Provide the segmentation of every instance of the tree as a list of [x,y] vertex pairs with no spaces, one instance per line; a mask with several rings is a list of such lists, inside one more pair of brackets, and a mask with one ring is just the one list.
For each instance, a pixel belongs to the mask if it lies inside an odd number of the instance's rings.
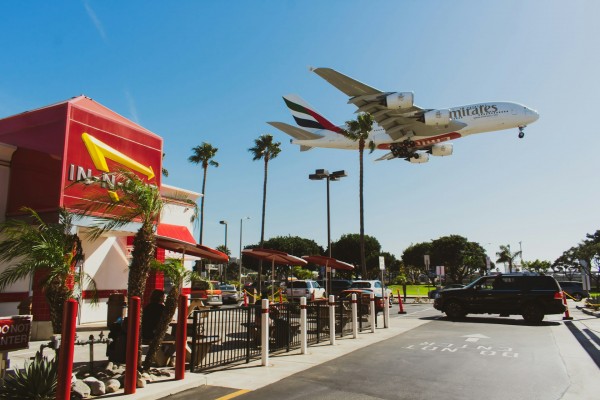
[[169,328],[178,305],[178,300],[183,283],[191,282],[194,279],[200,279],[199,275],[192,271],[186,270],[180,260],[176,259],[167,259],[164,263],[154,262],[152,266],[153,269],[163,272],[165,276],[169,277],[173,285],[165,300],[165,308],[156,329],[156,335],[149,344],[148,351],[142,367],[146,370],[150,368],[155,360],[156,355]]
[[[247,150],[253,154],[253,161],[264,160],[264,172],[263,195],[262,210],[261,229],[260,248],[264,248],[264,232],[265,226],[266,204],[267,185],[268,175],[268,165],[269,161],[277,157],[281,151],[280,147],[281,143],[273,141],[273,136],[269,134],[265,134],[256,139],[255,140],[255,146]],[[259,277],[262,275],[262,260],[259,264]],[[262,290],[262,280],[259,278],[259,291]]]
[[[358,234],[343,234],[338,241],[332,243],[332,256],[338,259],[354,265],[360,265],[363,256],[367,259],[372,259],[372,257],[378,257],[381,252],[381,246],[377,239],[365,234],[362,240],[364,250],[361,252],[361,236]],[[365,272],[361,272],[362,279],[366,279],[370,276],[377,276],[379,268],[378,260],[376,265],[370,264],[371,268]],[[360,272],[355,271],[356,275]],[[367,265],[365,260],[365,266]]]
[[46,223],[35,210],[27,207],[20,209],[28,214],[29,220],[10,219],[0,224],[0,233],[5,238],[0,244],[0,261],[17,262],[14,266],[8,268],[0,274],[0,292],[7,286],[25,278],[36,275],[36,280],[44,292],[48,302],[53,331],[55,334],[61,333],[62,325],[63,305],[66,300],[74,297],[74,288],[83,286],[82,278],[86,280],[86,286],[92,290],[92,301],[97,303],[95,281],[86,274],[81,274],[77,268],[78,263],[83,263],[84,255],[79,237],[74,232],[73,215],[66,210],[61,208],[58,213],[58,221],[54,223]]
[[549,261],[536,259],[536,260],[528,262],[529,261],[524,261],[523,264],[523,268],[529,271],[541,273],[544,273],[550,269],[552,264]]
[[509,268],[509,272],[512,273],[513,265],[516,258],[522,254],[521,251],[511,252],[510,245],[500,245],[500,251],[496,253],[498,259],[495,261],[498,263],[508,263]]
[[454,282],[461,283],[467,277],[472,274],[485,271],[485,250],[478,244],[474,242],[469,242],[466,238],[459,235],[449,235],[433,240],[431,244],[431,261],[433,265],[445,266],[445,274]]
[[204,214],[205,192],[208,165],[218,167],[219,163],[213,160],[218,150],[219,149],[203,141],[202,145],[194,147],[192,150],[193,154],[188,159],[191,163],[200,164],[203,170],[202,192],[200,215],[200,224],[199,243],[203,244],[203,226]]
[[[369,113],[362,113],[358,115],[356,120],[351,120],[346,122],[346,133],[347,137],[354,141],[358,141],[359,147],[359,169],[360,173],[359,184],[360,216],[360,264],[363,276],[367,277],[367,271],[365,247],[364,222],[364,207],[363,184],[363,157],[366,140],[369,138],[369,135],[372,130],[374,119]],[[373,142],[370,143],[371,153],[374,149],[374,145]]]
[[419,275],[425,274],[423,275],[431,276],[430,272],[425,265],[424,258],[425,255],[431,255],[431,242],[422,242],[420,243],[412,244],[407,248],[404,251],[402,255],[402,260],[404,264],[408,280],[412,282],[417,282]]

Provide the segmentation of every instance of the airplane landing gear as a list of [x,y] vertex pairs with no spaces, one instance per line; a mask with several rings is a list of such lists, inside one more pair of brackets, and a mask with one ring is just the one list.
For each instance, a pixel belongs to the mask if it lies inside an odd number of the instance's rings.
[[414,146],[414,142],[410,141],[404,141],[406,142],[395,143],[390,146],[390,150],[395,157],[400,158],[410,158],[416,156],[413,148],[411,147]]
[[525,126],[520,126],[518,127],[519,131],[518,137],[521,139],[523,138],[525,134],[524,131]]

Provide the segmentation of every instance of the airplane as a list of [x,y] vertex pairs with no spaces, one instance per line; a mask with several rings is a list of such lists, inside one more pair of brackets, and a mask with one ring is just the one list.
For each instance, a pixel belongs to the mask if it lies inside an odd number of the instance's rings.
[[[430,156],[447,156],[453,153],[453,144],[445,142],[473,134],[515,128],[519,129],[518,138],[524,138],[524,128],[538,119],[539,113],[521,104],[510,102],[486,102],[442,109],[426,109],[414,105],[414,92],[383,92],[353,79],[330,68],[311,68],[311,70],[348,96],[348,103],[353,104],[357,107],[357,113],[370,113],[374,120],[373,128],[367,140],[370,147],[390,151],[375,161],[402,158],[412,163],[426,163]],[[297,95],[284,95],[283,99],[291,112],[298,126],[277,122],[267,122],[292,137],[290,143],[299,145],[301,152],[316,148],[358,149],[359,144],[346,136],[345,125],[333,124]]]

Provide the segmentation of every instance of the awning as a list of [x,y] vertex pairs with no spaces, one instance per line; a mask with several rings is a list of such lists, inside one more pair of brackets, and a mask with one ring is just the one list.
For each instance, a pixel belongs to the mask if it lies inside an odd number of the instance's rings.
[[253,249],[246,249],[242,251],[242,254],[255,258],[270,261],[275,264],[290,265],[305,265],[308,263],[301,258],[291,255],[287,253],[276,250],[257,248]]
[[229,258],[226,254],[206,246],[196,244],[194,239],[187,227],[167,224],[159,224],[157,228],[156,239],[156,246],[168,250],[218,262],[228,263]]
[[324,266],[339,270],[354,270],[354,266],[345,262],[330,257],[318,255],[312,255],[310,256],[302,256],[303,259],[310,263],[316,264],[317,265]]

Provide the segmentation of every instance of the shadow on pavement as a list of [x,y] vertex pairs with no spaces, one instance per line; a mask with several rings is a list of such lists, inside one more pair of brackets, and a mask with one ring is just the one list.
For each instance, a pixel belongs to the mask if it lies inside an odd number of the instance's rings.
[[504,317],[466,317],[462,319],[458,320],[451,320],[447,317],[438,316],[436,317],[423,317],[419,319],[426,320],[438,320],[443,321],[464,323],[479,324],[485,323],[486,324],[511,325],[516,326],[537,326],[541,327],[546,326],[557,326],[561,324],[560,322],[552,321],[543,321],[539,324],[530,324],[523,320],[519,319],[508,319]]
[[573,322],[569,321],[565,321],[564,323],[598,367],[600,368],[600,351],[590,342],[590,339],[595,342],[600,345],[600,338],[588,329],[584,329],[585,333],[591,338],[589,339],[587,338],[582,331],[577,328]]

